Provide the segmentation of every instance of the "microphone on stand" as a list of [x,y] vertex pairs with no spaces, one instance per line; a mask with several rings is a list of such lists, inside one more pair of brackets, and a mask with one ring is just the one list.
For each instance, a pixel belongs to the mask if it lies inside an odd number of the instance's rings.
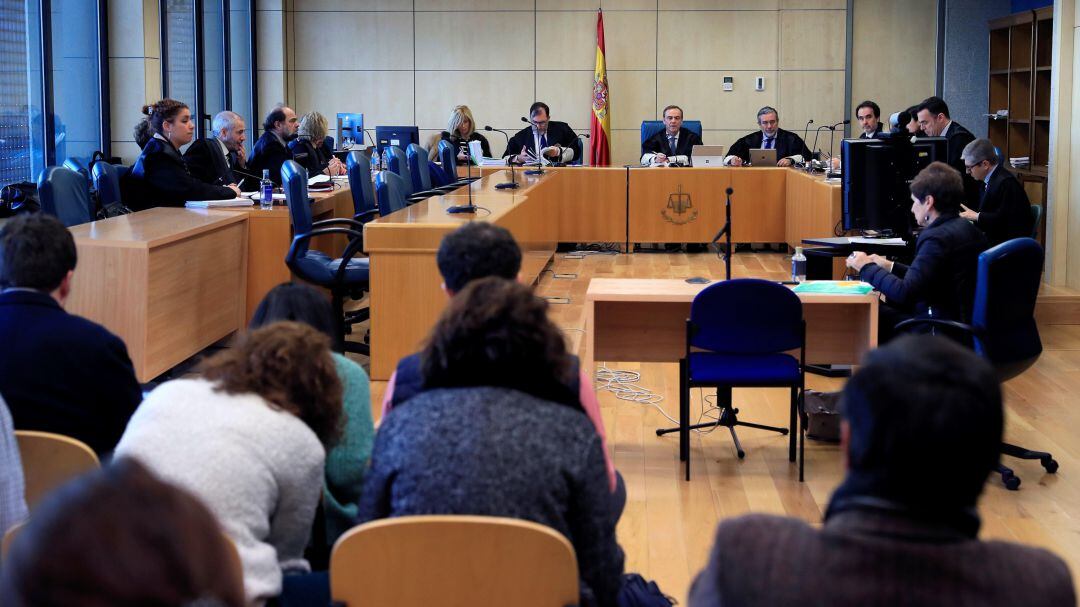
[[[806,125],[804,128],[804,135],[803,139],[804,143],[808,137],[808,132],[809,126],[815,122],[812,118],[806,123]],[[812,165],[814,158],[811,158],[806,160],[806,165],[808,172],[812,170]]]
[[821,125],[815,129],[815,136],[814,145],[812,151],[815,156],[821,152],[817,147],[819,137],[821,130],[827,129],[831,128],[827,125]]
[[830,129],[830,162],[827,168],[826,172],[827,176],[832,173],[831,159],[833,156],[835,137],[834,138],[836,126],[847,125],[851,123],[850,119],[846,119],[829,127]]
[[372,158],[377,158],[376,162],[381,169],[382,167],[381,157],[379,157],[379,152],[377,143],[371,135],[367,129],[361,129],[364,135],[371,141],[372,145]]
[[[508,157],[507,163],[510,167],[511,175],[511,182],[507,183],[505,182],[494,185],[496,189],[517,189],[520,185],[516,183],[515,174],[515,170],[514,163],[510,162]],[[496,129],[488,125],[483,127],[485,131],[492,131],[502,133],[506,139],[508,152],[509,150],[509,135],[504,130]]]
[[726,220],[725,224],[712,240],[710,245],[714,246],[719,251],[720,247],[716,244],[722,236],[726,235],[725,243],[722,255],[725,263],[726,281],[731,279],[732,234],[731,225],[731,196],[734,192],[733,188],[729,187],[725,190],[726,197],[725,210],[726,216]]
[[577,139],[581,144],[582,154],[582,158],[578,159],[581,161],[581,165],[584,166],[584,142],[580,142],[582,138],[587,139],[591,138],[591,134],[587,133],[583,133],[581,134],[577,134]]
[[[534,132],[534,145],[536,156],[536,170],[526,170],[525,175],[544,175],[545,172],[542,166],[542,155],[539,143],[539,138]],[[521,121],[525,122],[535,127],[534,123],[526,117],[522,116]]]
[[478,208],[473,202],[471,171],[472,163],[472,153],[469,149],[467,163],[467,177],[469,182],[466,186],[468,195],[468,203],[465,205],[456,205],[447,208],[447,213],[453,214],[464,213],[476,213]]

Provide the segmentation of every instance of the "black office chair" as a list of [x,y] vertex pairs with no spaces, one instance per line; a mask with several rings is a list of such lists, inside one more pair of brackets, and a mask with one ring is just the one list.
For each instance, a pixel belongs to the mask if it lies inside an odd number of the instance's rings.
[[88,223],[94,220],[88,180],[81,174],[68,168],[52,166],[47,168],[40,174],[37,185],[39,198],[42,211],[55,216],[67,227]]
[[[976,352],[992,364],[1000,381],[1011,379],[1029,368],[1040,356],[1043,348],[1033,313],[1040,285],[1044,256],[1043,248],[1032,238],[1019,238],[1004,242],[983,252],[978,259],[976,289],[971,324],[941,319],[923,318],[907,320],[897,325],[898,330],[924,326],[970,337]],[[1023,459],[1038,460],[1048,473],[1055,473],[1059,465],[1049,452],[1035,451],[1003,442],[1001,448],[1003,454]],[[1011,490],[1018,489],[1022,480],[1009,468],[999,463],[998,470],[1006,487]]]
[[[370,345],[346,340],[345,336],[351,332],[351,325],[369,318],[369,310],[365,308],[346,315],[344,311],[344,298],[360,299],[369,288],[369,259],[354,257],[363,250],[363,224],[352,219],[338,218],[313,222],[307,188],[307,170],[292,160],[287,160],[282,167],[281,176],[295,236],[285,259],[286,264],[296,276],[305,281],[330,290],[335,317],[335,350],[339,352],[352,352],[370,356]],[[350,239],[341,256],[335,259],[321,252],[309,249],[310,240],[316,236],[346,234]]]
[[[676,431],[680,432],[680,460],[686,462],[686,480],[690,479],[689,432],[693,429],[721,426],[728,427],[740,460],[746,456],[735,430],[736,425],[789,434],[789,461],[796,461],[795,433],[805,381],[805,323],[800,299],[788,288],[771,281],[756,279],[734,279],[713,284],[703,290],[694,298],[687,324],[686,356],[680,360],[680,425],[676,428],[656,430],[657,436]],[[737,418],[738,410],[732,406],[731,394],[734,387],[790,387],[790,429],[741,421]],[[689,421],[690,390],[694,387],[715,387],[720,414],[715,422],[691,425]],[[799,479],[803,480],[804,464],[800,455]],[[787,352],[798,349],[800,353],[798,359]],[[800,454],[804,450],[804,439],[800,443]]]

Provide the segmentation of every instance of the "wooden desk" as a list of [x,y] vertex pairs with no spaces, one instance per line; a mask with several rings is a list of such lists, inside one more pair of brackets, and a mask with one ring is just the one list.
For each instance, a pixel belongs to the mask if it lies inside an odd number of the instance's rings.
[[[686,324],[693,298],[708,285],[690,284],[678,279],[603,279],[593,278],[587,288],[585,315],[585,359],[581,362],[591,377],[598,361],[675,362],[685,356]],[[866,295],[841,295],[799,294],[807,326],[806,343],[806,362],[816,364],[858,364],[864,354],[877,346],[878,296],[872,292]]]
[[248,262],[248,223],[241,213],[171,208],[156,208],[70,228],[78,250],[78,264],[66,310],[101,324],[124,340],[140,382],[147,382],[215,342],[242,328],[246,321],[244,301]]

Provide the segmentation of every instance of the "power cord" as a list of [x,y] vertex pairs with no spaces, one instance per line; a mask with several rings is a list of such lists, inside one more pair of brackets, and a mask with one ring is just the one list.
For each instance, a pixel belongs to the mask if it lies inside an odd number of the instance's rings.
[[[668,414],[659,403],[663,401],[665,397],[637,384],[641,377],[640,372],[613,369],[603,366],[596,370],[596,390],[612,392],[617,399],[653,407],[665,418],[675,426],[679,426],[679,421]],[[700,423],[704,420],[712,420],[719,421],[719,409],[715,404],[715,396],[705,395],[703,401],[704,405],[695,424]],[[693,431],[699,434],[708,434],[714,431],[718,426],[707,429],[697,429]]]

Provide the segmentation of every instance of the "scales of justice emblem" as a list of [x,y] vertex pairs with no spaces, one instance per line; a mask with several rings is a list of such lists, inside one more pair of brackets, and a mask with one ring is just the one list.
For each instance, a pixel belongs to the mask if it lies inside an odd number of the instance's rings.
[[667,201],[666,208],[660,211],[663,218],[669,222],[676,225],[683,225],[694,221],[698,216],[698,211],[693,208],[691,196],[689,193],[684,193],[680,183],[676,192],[669,194]]

